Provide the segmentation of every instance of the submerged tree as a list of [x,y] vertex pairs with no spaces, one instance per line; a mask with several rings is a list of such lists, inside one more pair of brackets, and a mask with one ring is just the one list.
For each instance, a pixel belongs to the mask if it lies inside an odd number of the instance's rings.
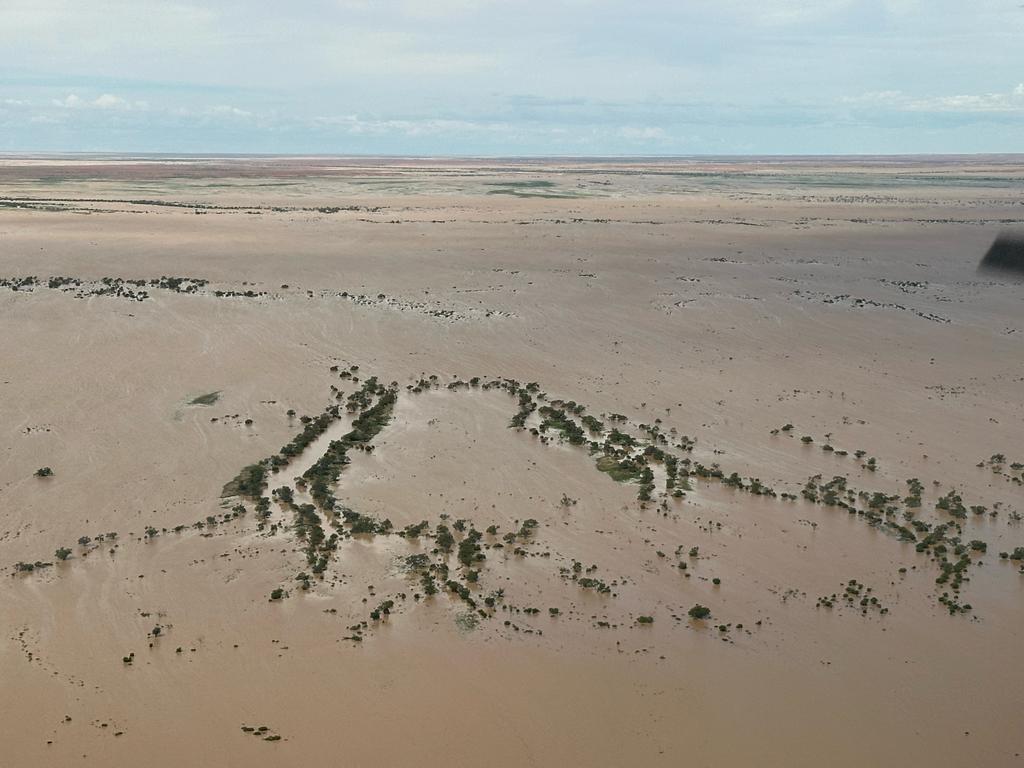
[[708,608],[700,604],[695,604],[688,612],[689,616],[694,619],[705,619],[711,616],[711,610]]

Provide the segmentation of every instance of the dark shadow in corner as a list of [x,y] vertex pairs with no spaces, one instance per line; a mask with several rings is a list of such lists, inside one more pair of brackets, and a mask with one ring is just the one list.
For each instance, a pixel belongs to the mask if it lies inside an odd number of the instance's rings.
[[1001,273],[1005,275],[1024,278],[1024,234],[1017,233],[1013,234],[1005,233],[999,235],[979,264],[979,271]]

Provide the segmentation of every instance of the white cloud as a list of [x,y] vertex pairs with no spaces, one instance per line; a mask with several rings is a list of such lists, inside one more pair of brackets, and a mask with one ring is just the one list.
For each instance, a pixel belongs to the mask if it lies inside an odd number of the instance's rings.
[[988,93],[975,95],[968,94],[944,96],[913,100],[909,101],[905,107],[908,111],[929,112],[972,112],[976,113],[995,112],[1011,112],[1024,111],[1024,100],[1014,94]]
[[53,103],[55,106],[72,109],[73,108],[78,108],[85,104],[84,100],[75,94],[69,94],[65,99],[54,99]]
[[133,110],[142,111],[150,108],[147,101],[130,101],[122,97],[107,93],[101,95],[91,100],[85,99],[73,93],[62,99],[54,99],[52,103],[56,106],[66,109],[94,109],[118,111],[129,111]]
[[120,97],[109,94],[103,94],[95,99],[92,103],[93,106],[103,109],[126,109],[131,107],[126,100]]
[[206,113],[213,116],[221,116],[241,118],[249,118],[253,116],[252,112],[229,105],[216,105],[206,110]]
[[1024,112],[1024,83],[1020,83],[1009,92],[997,93],[939,95],[925,97],[913,96],[900,91],[888,91],[870,92],[852,97],[844,97],[841,102],[849,105],[872,107],[884,107],[909,112],[980,113],[993,113]]

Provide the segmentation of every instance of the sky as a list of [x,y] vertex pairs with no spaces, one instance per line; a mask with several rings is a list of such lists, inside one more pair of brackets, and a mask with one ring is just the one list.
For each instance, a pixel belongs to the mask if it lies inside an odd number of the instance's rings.
[[0,0],[0,151],[452,155],[862,154],[1024,152],[1024,0],[318,0]]

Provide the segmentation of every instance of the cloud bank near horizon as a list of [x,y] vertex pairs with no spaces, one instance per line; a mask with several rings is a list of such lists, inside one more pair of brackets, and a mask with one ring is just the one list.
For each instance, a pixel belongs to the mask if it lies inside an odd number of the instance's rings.
[[6,0],[0,7],[0,151],[291,152],[401,154],[739,154],[1024,152],[1024,8],[1017,2],[979,0],[969,6],[948,0],[765,0],[686,0],[631,3],[613,0],[318,0],[290,4],[251,0]]

